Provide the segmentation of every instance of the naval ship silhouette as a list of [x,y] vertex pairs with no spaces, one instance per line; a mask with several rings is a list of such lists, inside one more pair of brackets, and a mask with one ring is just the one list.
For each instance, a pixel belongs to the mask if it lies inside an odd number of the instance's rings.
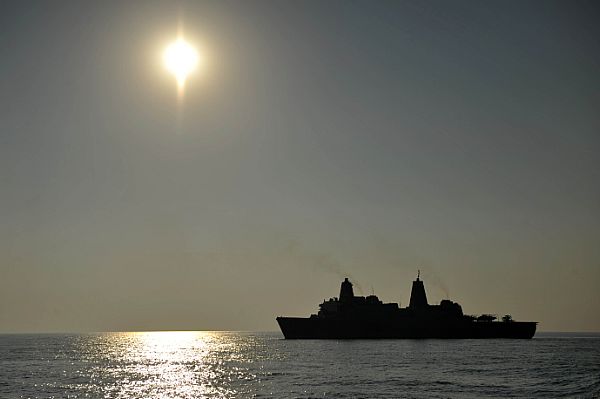
[[318,313],[307,317],[276,317],[285,339],[403,339],[433,338],[442,339],[491,338],[512,338],[531,339],[535,334],[537,322],[514,321],[510,315],[505,315],[500,322],[495,315],[484,314],[477,317],[463,314],[462,308],[458,303],[445,299],[438,305],[428,304],[425,288],[419,273],[412,285],[410,301],[408,307],[402,308],[396,303],[383,303],[376,295],[362,296],[354,296],[352,283],[346,278],[341,284],[339,298],[332,298],[320,304]]

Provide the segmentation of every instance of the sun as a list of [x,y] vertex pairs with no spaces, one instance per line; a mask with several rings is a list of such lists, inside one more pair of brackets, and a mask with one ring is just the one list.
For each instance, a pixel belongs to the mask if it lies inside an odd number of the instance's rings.
[[166,47],[163,56],[165,67],[175,76],[179,90],[182,90],[185,85],[185,82],[188,76],[197,68],[199,61],[199,55],[196,49],[181,37]]

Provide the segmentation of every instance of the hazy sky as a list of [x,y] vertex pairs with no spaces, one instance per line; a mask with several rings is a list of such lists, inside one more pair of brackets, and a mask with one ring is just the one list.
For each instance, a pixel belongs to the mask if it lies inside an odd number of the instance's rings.
[[[0,331],[89,331],[159,329],[215,329],[276,330],[276,315],[310,315],[324,298],[338,295],[341,278],[348,274],[365,294],[373,290],[385,301],[407,305],[411,282],[421,268],[431,303],[448,296],[462,304],[465,313],[511,313],[515,319],[540,321],[539,330],[600,330],[600,7],[597,1],[450,2],[349,1],[133,2],[0,1]],[[206,65],[188,81],[184,101],[178,101],[175,82],[160,62],[163,49],[176,35],[181,22],[187,39],[201,49]]]

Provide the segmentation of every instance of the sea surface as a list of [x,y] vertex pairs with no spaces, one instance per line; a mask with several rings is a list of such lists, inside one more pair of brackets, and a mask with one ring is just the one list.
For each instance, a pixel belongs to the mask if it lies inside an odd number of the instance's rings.
[[139,332],[134,333],[62,334],[0,334],[0,398],[324,398],[460,398],[505,397],[544,398],[567,397],[600,397],[600,334],[538,334],[533,340],[332,340],[283,340],[281,333],[233,332]]

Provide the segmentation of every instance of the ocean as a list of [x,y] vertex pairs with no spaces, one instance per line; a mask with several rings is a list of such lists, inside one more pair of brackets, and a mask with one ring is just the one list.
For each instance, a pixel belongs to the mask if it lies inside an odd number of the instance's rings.
[[280,333],[238,332],[136,332],[131,333],[63,334],[0,334],[0,398],[392,398],[454,398],[509,397],[538,398],[573,397],[600,398],[600,334],[539,334],[532,340],[301,340],[284,340]]

